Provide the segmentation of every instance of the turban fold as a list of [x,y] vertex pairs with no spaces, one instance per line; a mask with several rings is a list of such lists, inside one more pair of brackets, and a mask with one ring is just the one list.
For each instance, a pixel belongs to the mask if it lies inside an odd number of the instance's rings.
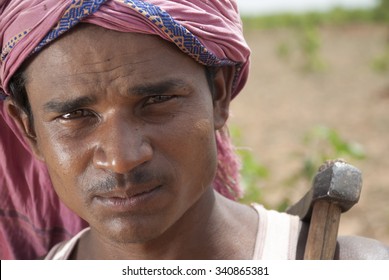
[[80,22],[89,22],[110,29],[123,32],[133,32],[158,35],[162,38],[173,43],[184,52],[200,63],[209,66],[237,65],[233,96],[241,90],[247,78],[248,73],[249,49],[243,37],[241,21],[237,9],[236,2],[229,0],[199,0],[195,1],[179,0],[174,1],[158,0],[141,1],[137,0],[77,0],[69,1],[47,0],[11,0],[6,2],[1,15],[0,26],[0,40],[2,48],[0,58],[1,68],[0,75],[2,91],[9,95],[8,84],[11,77],[27,57],[38,51],[47,44],[54,40]]
[[[173,44],[200,64],[215,67],[232,65],[236,68],[232,97],[236,96],[244,86],[248,75],[250,51],[243,37],[242,27],[235,0],[177,0],[173,1],[159,0],[13,0],[0,1],[0,97],[4,98],[11,94],[9,90],[9,81],[27,58],[37,53],[48,44],[81,22],[89,23],[120,32],[132,32],[157,35]],[[6,113],[2,102],[0,102],[0,249],[0,259],[10,259],[14,258],[29,259],[45,254],[49,248],[58,242],[73,235],[87,225],[59,201],[52,188],[48,174],[45,166],[32,157],[30,150],[16,126]],[[237,164],[231,157],[232,149],[225,134],[219,133],[217,137],[219,165],[214,184],[216,189],[227,197],[236,198],[240,195],[237,186]],[[226,166],[222,169],[219,162],[225,162]]]

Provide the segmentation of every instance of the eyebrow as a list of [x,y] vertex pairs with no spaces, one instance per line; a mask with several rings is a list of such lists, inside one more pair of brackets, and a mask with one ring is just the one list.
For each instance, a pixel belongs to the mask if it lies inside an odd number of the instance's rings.
[[[180,89],[186,89],[189,85],[184,80],[180,79],[171,79],[160,82],[147,84],[138,85],[133,87],[128,90],[128,95],[133,95],[143,97],[148,96],[165,94],[172,91]],[[66,100],[52,100],[44,104],[43,107],[45,112],[65,113],[73,111],[83,107],[87,107],[92,105],[97,102],[97,96],[90,95],[92,96],[82,96],[77,98]]]
[[44,111],[48,112],[65,113],[73,111],[82,107],[86,107],[96,103],[97,98],[92,96],[82,96],[77,98],[61,101],[63,100],[53,100],[48,102],[44,104],[43,109],[44,107]]

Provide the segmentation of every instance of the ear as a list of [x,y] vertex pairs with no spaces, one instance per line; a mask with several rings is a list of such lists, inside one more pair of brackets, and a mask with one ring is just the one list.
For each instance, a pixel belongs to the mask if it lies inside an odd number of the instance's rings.
[[35,131],[34,126],[26,112],[25,112],[18,106],[9,98],[6,98],[5,104],[7,111],[10,116],[14,121],[29,145],[33,153],[38,160],[44,161],[43,157],[39,148]]
[[215,76],[214,81],[215,90],[213,98],[214,114],[214,120],[215,130],[221,129],[225,124],[229,116],[229,107],[231,100],[233,81],[234,79],[235,67],[231,66],[226,67],[221,67],[217,72]]

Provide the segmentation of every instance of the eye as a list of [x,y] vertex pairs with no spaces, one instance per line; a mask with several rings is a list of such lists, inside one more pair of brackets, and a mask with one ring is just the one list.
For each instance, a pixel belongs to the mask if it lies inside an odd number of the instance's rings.
[[145,105],[156,104],[165,102],[173,99],[177,97],[173,95],[156,95],[154,96],[149,97],[145,103]]
[[83,109],[79,109],[74,111],[66,113],[60,116],[61,119],[64,120],[69,120],[82,118],[92,116],[94,115],[91,111]]

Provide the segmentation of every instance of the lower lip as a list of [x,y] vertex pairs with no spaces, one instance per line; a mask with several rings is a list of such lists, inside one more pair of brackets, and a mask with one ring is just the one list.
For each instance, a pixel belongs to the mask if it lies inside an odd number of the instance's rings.
[[100,204],[106,207],[110,208],[110,210],[121,212],[134,210],[141,207],[145,207],[149,203],[157,197],[160,192],[162,187],[158,186],[150,191],[133,196],[128,198],[112,197],[104,197],[98,196],[94,199]]

